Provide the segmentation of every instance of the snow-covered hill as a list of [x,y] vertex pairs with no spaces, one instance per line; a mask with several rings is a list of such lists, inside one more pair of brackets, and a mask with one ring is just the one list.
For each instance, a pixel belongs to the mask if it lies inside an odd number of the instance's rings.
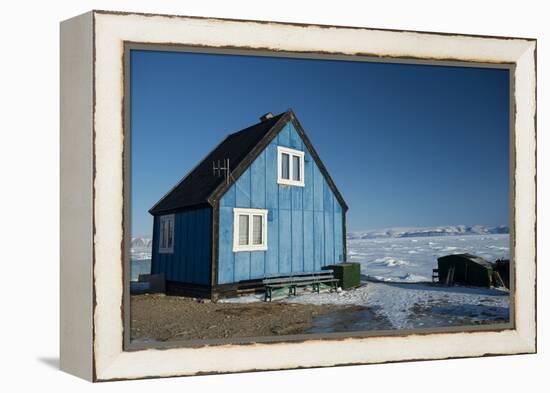
[[144,237],[136,237],[131,239],[131,248],[151,248],[152,244],[152,239]]
[[421,228],[392,228],[375,230],[357,231],[352,231],[347,233],[347,239],[367,239],[390,238],[428,237],[439,236],[452,236],[500,234],[508,234],[510,229],[506,226],[489,227],[480,225],[467,226],[465,225],[458,225],[454,226],[427,227]]

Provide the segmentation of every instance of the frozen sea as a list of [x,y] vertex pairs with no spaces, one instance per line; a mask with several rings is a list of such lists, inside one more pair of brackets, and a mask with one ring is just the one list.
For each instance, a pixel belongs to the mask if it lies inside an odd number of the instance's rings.
[[414,282],[431,281],[432,269],[437,267],[437,258],[449,254],[469,253],[480,256],[493,263],[497,259],[509,259],[509,234],[491,234],[489,235],[440,236],[420,237],[359,239],[351,239],[347,240],[348,252],[348,260],[352,262],[359,262],[361,266],[361,273],[365,276],[381,281],[396,282]]
[[151,248],[147,247],[131,247],[131,253],[130,251],[131,259],[131,281],[137,281],[140,274],[150,274],[151,264]]

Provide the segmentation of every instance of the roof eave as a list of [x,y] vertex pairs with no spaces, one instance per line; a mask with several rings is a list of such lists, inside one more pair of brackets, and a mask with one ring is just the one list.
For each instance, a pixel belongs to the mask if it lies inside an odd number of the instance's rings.
[[148,211],[152,215],[158,214],[158,211],[156,214],[155,211],[156,207],[169,195],[199,166],[205,159],[223,143],[224,143],[231,134],[228,134],[212,149],[206,154],[202,160],[198,161],[198,163],[185,174],[178,182],[155,203]]
[[207,207],[213,207],[213,205],[208,201],[204,201],[206,202],[202,202],[186,206],[178,207],[179,208],[153,210],[153,208],[149,209],[148,211],[151,215],[156,216],[176,213],[184,211],[194,210]]

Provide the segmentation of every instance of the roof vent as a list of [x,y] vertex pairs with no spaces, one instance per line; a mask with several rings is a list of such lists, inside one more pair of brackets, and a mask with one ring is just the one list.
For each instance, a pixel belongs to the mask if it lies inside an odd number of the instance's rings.
[[271,112],[267,112],[267,113],[261,116],[260,118],[261,122],[263,122],[269,119],[273,118],[273,114]]

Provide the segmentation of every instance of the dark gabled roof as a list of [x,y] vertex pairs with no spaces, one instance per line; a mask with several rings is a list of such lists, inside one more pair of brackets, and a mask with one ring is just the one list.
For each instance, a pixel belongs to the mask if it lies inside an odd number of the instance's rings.
[[227,136],[220,144],[216,147],[194,168],[171,190],[156,204],[148,211],[152,214],[156,214],[208,203],[208,198],[213,191],[226,179],[222,176],[213,176],[213,162],[222,161],[229,158],[231,169],[235,168],[269,131],[284,114],[283,113],[269,119]]
[[[154,215],[205,205],[214,205],[249,166],[252,162],[288,122],[292,122],[334,193],[344,210],[348,208],[342,196],[335,185],[293,112],[291,109],[285,112],[247,128],[229,135],[174,187],[148,211]],[[227,183],[224,176],[213,176],[213,163],[225,159],[230,159],[231,177]]]
[[445,256],[438,258],[438,260],[451,259],[457,258],[460,259],[465,259],[485,267],[492,267],[492,263],[488,261],[481,257],[472,254],[466,253],[462,253],[464,254],[453,254]]

